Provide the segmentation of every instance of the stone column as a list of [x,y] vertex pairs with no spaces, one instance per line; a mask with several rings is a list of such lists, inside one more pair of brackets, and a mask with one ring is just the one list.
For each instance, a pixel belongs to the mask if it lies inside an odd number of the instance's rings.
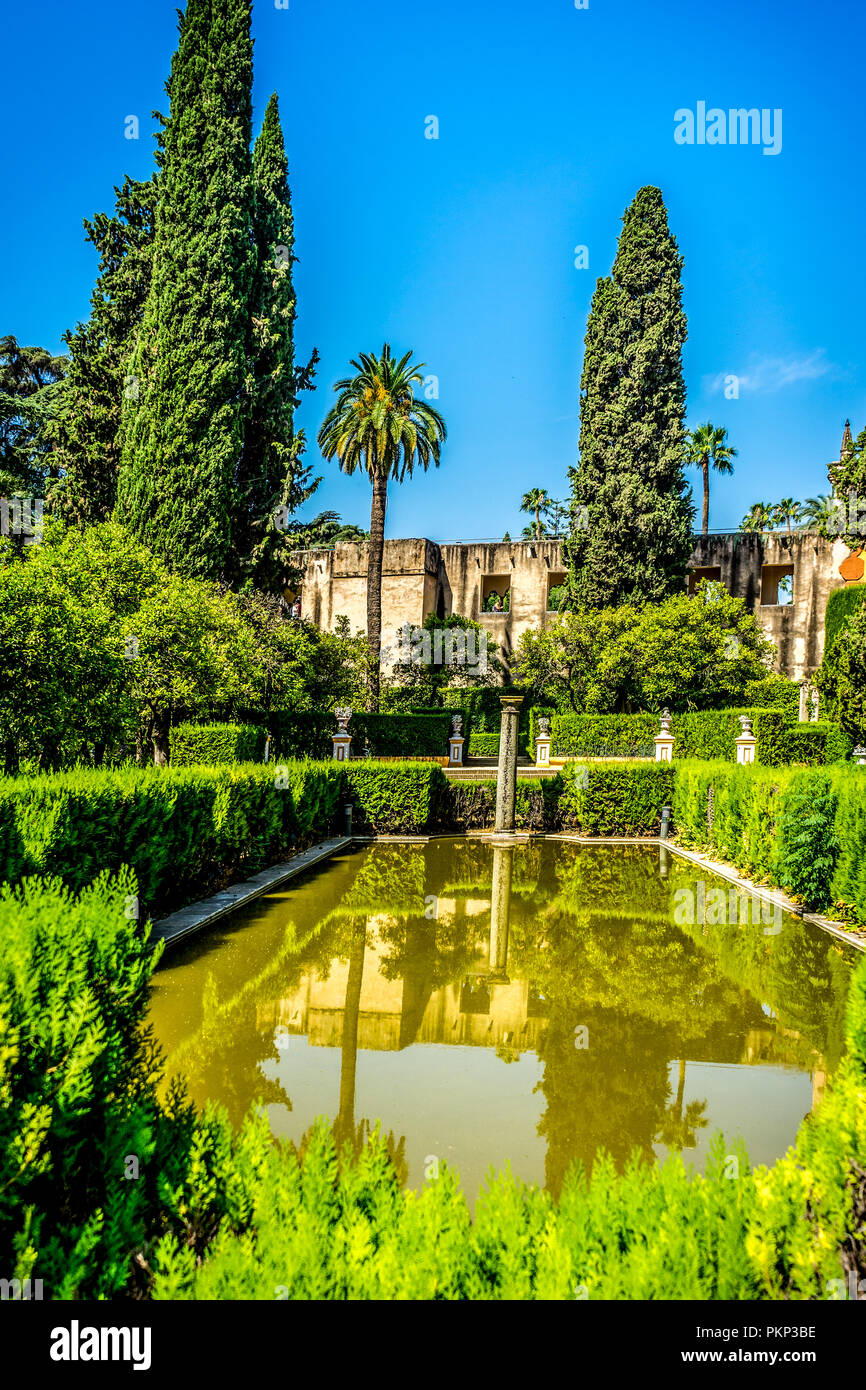
[[519,713],[523,699],[523,695],[504,695],[499,697],[502,708],[497,785],[495,825],[495,833],[509,834],[513,832],[516,792],[516,775],[519,723]]
[[491,981],[507,982],[507,964],[510,903],[514,848],[497,846],[493,850],[493,866],[489,952],[489,967]]

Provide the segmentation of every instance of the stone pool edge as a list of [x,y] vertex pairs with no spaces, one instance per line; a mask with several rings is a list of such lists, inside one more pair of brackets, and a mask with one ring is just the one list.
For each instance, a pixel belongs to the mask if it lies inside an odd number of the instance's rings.
[[148,943],[152,950],[161,940],[168,947],[205,928],[229,913],[245,905],[287,881],[315,866],[356,843],[356,837],[341,836],[331,838],[311,847],[289,860],[262,871],[248,880],[232,885],[216,894],[182,908],[153,924]]

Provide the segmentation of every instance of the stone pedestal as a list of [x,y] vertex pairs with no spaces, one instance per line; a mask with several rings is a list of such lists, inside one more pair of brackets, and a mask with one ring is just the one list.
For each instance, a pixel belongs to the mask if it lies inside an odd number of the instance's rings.
[[340,733],[332,735],[332,756],[334,760],[341,761],[348,761],[350,757],[350,749],[352,740],[352,736],[346,733]]
[[463,766],[463,751],[465,740],[463,736],[455,736],[453,735],[449,737],[449,766]]
[[497,783],[495,832],[505,834],[512,833],[514,829],[514,817],[516,793],[516,777],[519,725],[519,713],[523,699],[523,695],[504,695],[499,697],[502,708]]
[[654,738],[655,756],[655,761],[660,762],[664,761],[671,762],[674,743],[674,738],[671,732],[671,716],[668,709],[664,709],[661,716],[660,733]]
[[855,763],[862,766],[866,766],[866,748],[861,745],[857,745],[853,750],[852,756]]
[[755,761],[756,739],[752,730],[752,720],[747,716],[740,716],[741,734],[735,741],[736,755],[736,762],[740,765],[752,765]]

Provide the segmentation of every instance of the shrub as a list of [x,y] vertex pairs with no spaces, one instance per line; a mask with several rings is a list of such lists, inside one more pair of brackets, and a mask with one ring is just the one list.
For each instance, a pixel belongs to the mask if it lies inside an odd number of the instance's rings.
[[749,682],[745,687],[743,703],[746,707],[762,709],[779,708],[796,718],[799,712],[800,689],[798,684],[780,675],[772,675],[762,679]]
[[[594,757],[615,756],[630,757],[654,755],[653,739],[659,730],[659,716],[648,713],[626,714],[551,714],[552,757]],[[533,710],[531,739],[533,743],[537,726],[537,711]]]
[[810,909],[824,911],[839,905],[853,920],[866,923],[866,815],[863,802],[863,780],[855,766],[798,769],[731,766],[719,763],[690,762],[677,765],[674,789],[674,819],[678,838],[686,845],[713,851],[759,881],[770,882],[798,896]]
[[470,756],[487,757],[498,757],[500,737],[499,733],[483,733],[473,732],[469,741],[468,748]]
[[824,652],[828,653],[848,620],[866,600],[866,583],[855,583],[836,590],[829,595],[825,611],[825,633]]
[[170,738],[170,760],[173,767],[196,765],[247,762],[260,762],[264,756],[265,732],[253,725],[213,724],[200,725],[184,723],[173,727]]
[[674,768],[668,764],[589,764],[585,766],[573,763],[566,766],[562,775],[562,791],[559,800],[559,815],[563,826],[591,836],[648,836],[657,834],[660,827],[662,807],[673,804]]
[[380,766],[370,762],[359,761],[343,765],[348,796],[357,812],[355,827],[381,834],[420,833],[430,828],[436,815],[445,780],[441,767],[435,764],[413,763],[399,763]]
[[269,765],[242,764],[168,769],[79,769],[46,776],[24,777],[0,781],[0,882],[36,873],[59,876],[69,888],[80,889],[104,869],[115,871],[126,863],[135,871],[143,900],[151,910],[188,901],[230,872],[253,872],[284,854],[299,837],[327,830],[335,818],[342,775],[336,762]]
[[[0,1052],[0,1237],[6,1274],[17,1279],[42,1278],[48,1298],[111,1297],[130,1283],[132,1252],[141,1246],[149,1202],[155,1210],[157,1179],[149,1161],[154,1154],[152,1069],[147,1028],[148,979],[156,959],[147,948],[146,933],[126,908],[138,893],[134,876],[125,870],[111,884],[104,875],[76,899],[55,879],[29,881],[17,888],[0,888],[0,1006],[5,1044]],[[124,1181],[126,1155],[138,1157],[139,1180]]]
[[[455,830],[491,829],[495,824],[496,784],[493,780],[473,782],[466,780],[447,781],[440,797],[438,818],[441,828]],[[538,832],[556,830],[559,825],[559,801],[563,785],[560,776],[541,779],[518,778],[516,786],[515,809],[515,829]]]

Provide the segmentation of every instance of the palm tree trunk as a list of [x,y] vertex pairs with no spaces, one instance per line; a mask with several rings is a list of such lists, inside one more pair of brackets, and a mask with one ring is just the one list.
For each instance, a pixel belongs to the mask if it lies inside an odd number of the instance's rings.
[[709,459],[706,455],[702,460],[703,482],[703,502],[702,525],[702,535],[708,535],[709,511]]
[[541,530],[540,513],[537,508],[535,512],[536,526],[536,536],[535,534],[536,541],[539,541],[541,537]]
[[376,471],[372,478],[373,493],[372,498],[367,580],[367,626],[370,663],[368,693],[368,712],[378,713],[380,700],[380,666],[382,611],[382,576],[385,516],[387,497],[387,475]]

